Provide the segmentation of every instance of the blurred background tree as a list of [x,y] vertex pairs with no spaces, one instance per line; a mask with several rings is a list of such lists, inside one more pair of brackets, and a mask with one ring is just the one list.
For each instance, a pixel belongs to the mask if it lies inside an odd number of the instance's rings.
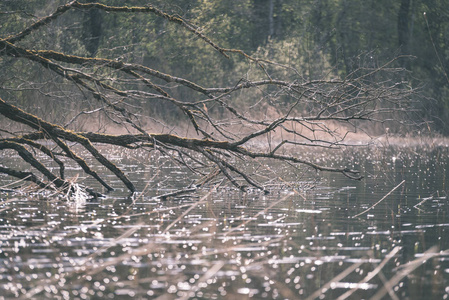
[[[447,112],[439,108],[444,101],[423,88],[435,104],[424,102],[418,90],[424,72],[417,72],[409,54],[413,54],[414,5],[407,1],[383,6],[380,2],[264,0],[224,1],[134,1],[132,8],[127,1],[119,0],[98,2],[54,0],[32,3],[4,1],[0,8],[3,25],[0,29],[0,63],[5,71],[0,76],[0,114],[7,118],[0,123],[0,146],[2,150],[14,149],[22,158],[59,187],[71,186],[64,178],[64,164],[55,157],[63,155],[75,162],[108,190],[113,190],[75,151],[73,145],[82,146],[100,163],[119,178],[132,193],[137,189],[123,172],[104,156],[95,146],[102,143],[133,149],[143,148],[168,155],[202,177],[220,172],[236,187],[246,191],[247,185],[266,190],[253,173],[237,164],[243,160],[271,159],[290,165],[304,165],[316,170],[338,172],[355,179],[361,179],[358,170],[317,164],[300,158],[291,147],[322,147],[337,150],[355,145],[369,144],[384,133],[407,134],[414,129],[422,129],[416,120],[435,121]],[[436,70],[445,63],[440,38],[434,38],[428,15],[421,30],[427,30],[436,59]],[[32,155],[31,149],[41,151],[60,165],[59,177]],[[3,166],[2,172],[20,178],[38,178]],[[445,128],[435,123],[438,130],[445,133]],[[193,155],[206,159],[205,163]]]
[[[445,134],[449,134],[449,126],[445,121],[449,116],[449,84],[447,75],[449,66],[449,11],[445,0],[404,0],[398,1],[376,0],[249,0],[227,1],[197,0],[136,0],[131,2],[123,0],[98,1],[113,6],[133,5],[140,6],[151,4],[171,14],[178,15],[195,24],[199,24],[206,35],[220,42],[223,47],[240,49],[251,55],[271,53],[279,60],[296,68],[305,79],[316,79],[334,76],[344,77],[361,68],[377,67],[396,56],[403,55],[396,63],[398,67],[405,67],[409,72],[406,79],[414,87],[422,87],[423,97],[420,101],[421,117],[430,123],[432,130]],[[125,61],[138,63],[209,86],[233,84],[247,75],[244,67],[241,73],[228,74],[230,69],[238,69],[245,59],[239,56],[228,59],[217,56],[211,48],[185,33],[179,33],[183,30],[161,18],[140,14],[110,14],[94,9],[87,11],[72,11],[44,29],[47,34],[28,38],[22,42],[35,49],[48,48],[74,55],[112,57],[126,49]],[[43,1],[5,0],[0,2],[0,36],[5,37],[10,34],[20,32],[25,26],[50,13],[56,6],[69,2],[61,0]],[[0,84],[7,89],[1,92],[4,98],[12,81],[22,80],[2,74],[0,78]],[[1,57],[0,65],[4,68],[13,66],[20,69],[23,62]],[[170,104],[160,103],[149,108],[161,114],[171,110]],[[39,82],[40,73],[28,74],[34,82]],[[39,95],[24,89],[19,93],[33,93],[36,98],[45,97],[45,92]],[[187,99],[191,96],[187,92],[176,96]],[[177,119],[173,112],[173,120]]]

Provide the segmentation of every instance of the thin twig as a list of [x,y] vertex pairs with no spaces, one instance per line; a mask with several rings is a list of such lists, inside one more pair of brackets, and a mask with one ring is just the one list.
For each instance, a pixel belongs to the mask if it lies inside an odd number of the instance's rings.
[[153,197],[153,199],[158,199],[165,200],[170,197],[173,197],[189,193],[195,192],[198,189],[195,187],[192,188],[182,189],[171,192]]
[[393,192],[398,188],[404,183],[405,183],[405,180],[404,180],[400,183],[389,192],[381,199],[369,208],[360,213],[353,216],[351,217],[354,218],[355,218],[359,216],[364,214],[372,209],[376,206],[386,198]]

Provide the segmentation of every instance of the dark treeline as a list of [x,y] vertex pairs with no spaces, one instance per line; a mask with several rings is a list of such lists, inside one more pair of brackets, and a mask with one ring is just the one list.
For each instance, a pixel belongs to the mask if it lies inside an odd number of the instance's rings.
[[[227,1],[193,0],[138,0],[134,1],[112,0],[98,2],[116,6],[131,5],[142,6],[149,3],[169,13],[188,20],[223,47],[240,49],[252,55],[261,57],[267,54],[276,61],[294,66],[306,80],[337,76],[344,78],[355,70],[378,67],[398,56],[404,56],[396,62],[396,67],[404,67],[409,71],[406,76],[411,88],[422,87],[421,107],[425,107],[420,116],[432,123],[433,130],[447,134],[449,127],[444,121],[449,117],[449,84],[447,75],[449,66],[449,11],[445,0],[400,0],[396,1],[378,0],[306,0],[249,0]],[[94,9],[87,11],[71,12],[45,28],[45,35],[32,36],[22,43],[37,50],[43,48],[75,55],[94,57],[115,57],[116,53],[125,54],[124,60],[141,64],[209,86],[235,83],[243,76],[236,71],[229,75],[229,70],[237,70],[244,59],[240,57],[228,59],[217,56],[214,50],[164,19],[144,14],[111,14]],[[25,26],[52,12],[56,6],[69,2],[59,0],[13,1],[0,1],[1,38],[20,32]],[[17,82],[24,79],[9,76],[8,72],[1,75],[0,82],[5,89],[2,96],[8,98],[11,94],[5,95],[8,86],[17,86]],[[0,62],[2,69],[13,67],[20,69],[22,62],[3,58]],[[158,107],[153,105],[153,110],[165,113],[168,108],[162,105]],[[28,80],[34,79],[38,83],[41,74],[29,74]],[[188,94],[176,96],[189,98]]]

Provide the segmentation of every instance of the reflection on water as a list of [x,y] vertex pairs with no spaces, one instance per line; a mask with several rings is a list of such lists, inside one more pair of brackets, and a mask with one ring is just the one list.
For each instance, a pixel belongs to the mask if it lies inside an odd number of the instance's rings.
[[[352,181],[340,175],[307,173],[297,174],[298,170],[266,168],[286,181],[280,186],[274,186],[269,196],[253,191],[245,194],[223,186],[163,201],[153,197],[189,183],[191,174],[162,157],[139,164],[142,158],[116,155],[116,160],[124,166],[145,193],[131,199],[120,189],[106,198],[82,204],[44,198],[41,194],[22,195],[14,193],[0,192],[0,299],[17,298],[102,299],[112,298],[209,299],[358,299],[375,297],[389,299],[446,299],[449,295],[449,208],[446,192],[448,154],[445,148],[427,149],[362,149],[337,157],[326,156],[331,164],[349,163],[362,170],[366,178],[362,181]],[[357,218],[352,217],[372,206],[404,180],[403,184],[372,209]],[[3,177],[2,183],[8,183],[9,178]]]

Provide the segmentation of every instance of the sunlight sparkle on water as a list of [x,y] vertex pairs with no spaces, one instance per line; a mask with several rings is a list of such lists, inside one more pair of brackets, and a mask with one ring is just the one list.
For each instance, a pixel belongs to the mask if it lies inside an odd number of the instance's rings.
[[[436,299],[442,299],[447,294],[449,263],[447,258],[449,221],[449,204],[446,199],[444,178],[449,178],[447,154],[436,157],[398,152],[391,154],[358,153],[351,153],[349,165],[360,166],[369,174],[364,181],[356,182],[332,174],[320,181],[304,176],[299,184],[293,176],[286,181],[297,186],[314,186],[314,189],[300,190],[301,197],[287,188],[270,186],[271,194],[244,193],[228,188],[219,188],[201,201],[209,188],[187,196],[161,201],[152,198],[159,193],[176,190],[176,185],[168,186],[172,170],[177,177],[171,183],[191,180],[185,171],[166,163],[158,178],[153,178],[154,166],[148,163],[148,168],[138,166],[124,155],[120,155],[121,162],[131,168],[130,175],[144,187],[151,178],[150,189],[136,201],[120,190],[108,194],[107,198],[82,204],[76,209],[69,210],[66,202],[56,199],[46,200],[35,195],[21,196],[11,202],[0,192],[0,260],[0,287],[10,298],[31,293],[29,298],[131,298],[153,298],[170,296],[187,297],[189,289],[196,288],[195,297],[257,297],[266,299],[289,298],[275,285],[282,284],[298,298],[306,298],[344,271],[358,263],[357,269],[341,282],[335,282],[321,295],[328,299],[335,299],[351,288],[356,288],[357,298],[368,298],[384,285],[378,276],[366,283],[359,283],[398,246],[400,250],[384,265],[382,272],[387,279],[396,275],[406,263],[423,257],[423,253],[434,243],[441,247],[435,259],[426,261],[424,266],[413,272],[411,278],[418,278],[423,289],[436,292]],[[348,218],[370,207],[406,178],[407,182],[362,218]],[[397,296],[413,300],[418,299],[403,286],[397,285]],[[438,274],[441,285],[435,286],[428,274]],[[396,168],[391,169],[393,156]],[[281,170],[288,175],[290,169]],[[338,160],[333,165],[343,165]],[[420,270],[428,270],[423,276]]]

